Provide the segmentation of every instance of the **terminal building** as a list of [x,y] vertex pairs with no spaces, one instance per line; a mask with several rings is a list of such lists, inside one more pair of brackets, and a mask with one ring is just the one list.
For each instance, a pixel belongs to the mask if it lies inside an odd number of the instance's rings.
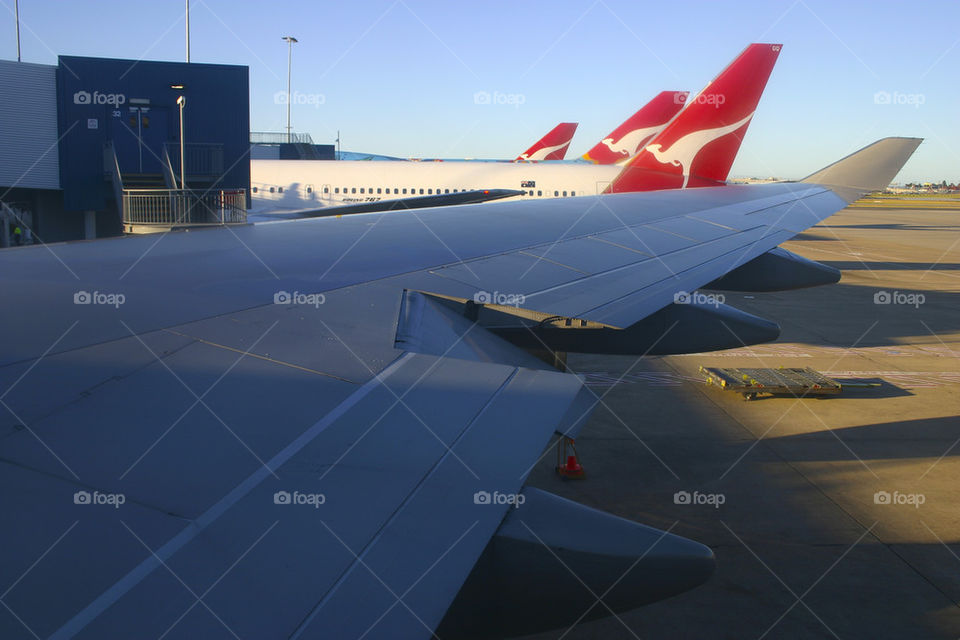
[[179,223],[198,224],[242,221],[248,205],[250,177],[249,74],[247,66],[146,61],[60,56],[56,66],[0,60],[0,80],[5,89],[0,95],[0,165],[0,245],[85,239],[169,228]]

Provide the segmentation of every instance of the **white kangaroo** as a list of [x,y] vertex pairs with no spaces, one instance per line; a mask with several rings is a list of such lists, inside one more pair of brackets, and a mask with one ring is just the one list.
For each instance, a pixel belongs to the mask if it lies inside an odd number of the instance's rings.
[[656,134],[662,129],[662,125],[646,127],[636,129],[629,132],[616,141],[612,138],[606,138],[602,140],[602,144],[606,145],[612,153],[625,154],[627,158],[636,155],[641,145],[648,141],[650,137]]
[[651,144],[644,148],[649,152],[661,163],[682,167],[683,183],[681,188],[686,188],[692,163],[701,150],[709,143],[740,128],[750,120],[754,114],[750,114],[738,122],[726,126],[698,131],[682,136],[664,151],[661,144]]
[[561,144],[554,146],[549,146],[539,149],[528,157],[526,153],[521,154],[520,158],[527,161],[536,161],[545,159],[547,155],[562,148],[566,147],[570,144],[570,140]]

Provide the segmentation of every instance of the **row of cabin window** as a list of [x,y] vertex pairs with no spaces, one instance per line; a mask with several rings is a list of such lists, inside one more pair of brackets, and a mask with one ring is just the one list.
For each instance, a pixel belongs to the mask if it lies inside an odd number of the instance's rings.
[[[554,190],[554,197],[568,197],[568,191],[560,191]],[[401,189],[397,188],[393,188],[393,194],[401,194],[406,195],[409,191],[405,188]],[[376,194],[390,194],[390,188],[376,188]],[[283,193],[283,186],[275,188],[270,186],[269,193],[275,193],[276,192]],[[523,191],[523,195],[534,196],[533,190]],[[340,187],[334,187],[334,194],[341,194]],[[417,195],[417,189],[410,188],[410,195]],[[426,195],[433,195],[434,189],[426,189]],[[537,190],[536,196],[543,197],[543,190]],[[323,187],[323,194],[329,194],[329,187]],[[309,186],[305,189],[308,194],[313,192],[313,188]],[[358,193],[357,188],[353,187],[349,191],[354,194]],[[425,189],[419,188],[419,195],[425,194]],[[447,194],[451,193],[451,189],[447,188],[442,192]],[[569,196],[575,196],[576,192],[570,189]],[[258,187],[253,187],[251,192],[258,193]],[[348,188],[343,186],[343,193],[348,194]],[[366,189],[361,187],[359,193],[364,194]],[[374,189],[369,187],[369,193],[373,195]],[[441,195],[441,189],[437,188],[436,193]],[[452,192],[457,193],[459,189],[453,189]]]

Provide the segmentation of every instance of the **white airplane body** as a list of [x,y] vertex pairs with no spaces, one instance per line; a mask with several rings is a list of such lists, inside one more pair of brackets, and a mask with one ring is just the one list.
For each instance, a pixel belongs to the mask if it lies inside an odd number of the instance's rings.
[[251,185],[254,210],[296,209],[333,207],[425,196],[491,189],[510,189],[523,191],[524,195],[507,199],[538,199],[601,194],[623,168],[614,165],[543,163],[374,161],[358,162],[295,160],[251,160]]
[[[343,212],[365,211],[434,206],[445,206],[494,199],[542,199],[592,195],[615,192],[672,189],[723,184],[780,50],[779,45],[755,44],[746,48],[696,99],[686,102],[686,93],[665,91],[584,156],[592,162],[539,162],[375,161],[353,162],[305,160],[251,160],[251,187],[254,212],[309,211],[350,207]],[[569,143],[575,124],[563,122],[536,144],[550,148],[553,142]],[[658,111],[649,128],[627,125],[649,110]],[[734,144],[711,144],[738,131],[742,132]],[[618,155],[634,153],[640,151],[622,164]],[[693,175],[695,161],[706,176]],[[550,139],[559,131],[561,140]],[[674,114],[665,124],[659,122]]]

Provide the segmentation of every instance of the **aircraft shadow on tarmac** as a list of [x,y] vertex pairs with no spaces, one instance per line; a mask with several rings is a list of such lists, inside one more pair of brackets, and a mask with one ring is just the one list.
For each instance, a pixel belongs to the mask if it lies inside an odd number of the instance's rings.
[[[960,306],[960,292],[949,291],[919,282],[912,287],[905,282],[898,284],[880,276],[877,286],[841,283],[808,289],[771,293],[748,294],[724,291],[726,304],[778,323],[783,331],[775,343],[811,346],[809,356],[841,357],[843,353],[838,350],[890,347],[883,355],[957,358],[960,348],[956,347],[956,334],[960,332],[960,315],[955,312]],[[750,366],[805,366],[802,361],[764,356],[767,364],[759,362]],[[851,361],[846,357],[835,366],[845,368],[851,366]],[[881,263],[868,263],[866,268],[881,270]],[[914,294],[922,294],[922,298],[908,298]],[[821,347],[832,351],[819,351]]]
[[[904,459],[928,458],[931,464],[942,456],[946,458],[960,456],[960,445],[954,446],[960,436],[960,420],[938,417],[932,418],[914,419],[839,428],[814,432],[766,438],[767,442],[791,461],[827,461],[856,460],[849,450],[853,450],[861,460]],[[838,446],[837,438],[847,444],[850,449]]]
[[890,262],[868,261],[831,261],[821,260],[820,263],[842,270],[904,271],[914,270],[921,273],[928,271],[960,271],[960,263],[950,262],[925,263],[913,262]]
[[883,230],[912,231],[956,232],[956,226],[938,225],[923,225],[896,223],[874,223],[870,224],[849,224],[829,225],[823,224],[815,226],[812,232],[808,232],[808,235],[816,235],[816,229],[860,229]]
[[[892,460],[901,465],[917,458],[916,477],[928,469],[960,436],[960,422],[948,418],[912,419],[788,435],[766,434],[766,423],[758,423],[747,436],[736,416],[761,407],[742,402],[718,412],[713,389],[692,393],[689,385],[622,384],[612,387],[577,441],[588,474],[585,482],[563,482],[553,473],[549,454],[531,476],[531,484],[650,525],[668,528],[715,548],[718,572],[709,582],[687,594],[620,615],[623,621],[606,619],[579,626],[570,638],[622,637],[624,624],[643,638],[758,638],[815,638],[914,637],[956,639],[960,630],[960,614],[952,604],[959,591],[953,514],[872,506],[876,489],[893,486],[884,466],[875,466],[886,484],[875,486],[873,476],[859,461]],[[602,369],[617,377],[629,371],[670,372],[674,370],[656,357],[639,364],[627,356],[575,356],[571,365],[577,370]],[[802,409],[777,422],[779,434],[821,424]],[[677,491],[726,496],[722,507],[677,503]],[[895,542],[868,534],[850,549],[873,520],[880,518]],[[811,406],[829,422],[830,410],[843,404],[844,397]],[[931,534],[915,520],[920,518],[948,544],[926,543]],[[803,602],[810,607],[797,606],[796,596],[810,590]],[[536,640],[556,639],[557,633],[537,635]],[[960,454],[957,444],[942,464]],[[871,518],[858,523],[856,515],[867,512]],[[931,493],[936,485],[923,484],[919,489]]]

